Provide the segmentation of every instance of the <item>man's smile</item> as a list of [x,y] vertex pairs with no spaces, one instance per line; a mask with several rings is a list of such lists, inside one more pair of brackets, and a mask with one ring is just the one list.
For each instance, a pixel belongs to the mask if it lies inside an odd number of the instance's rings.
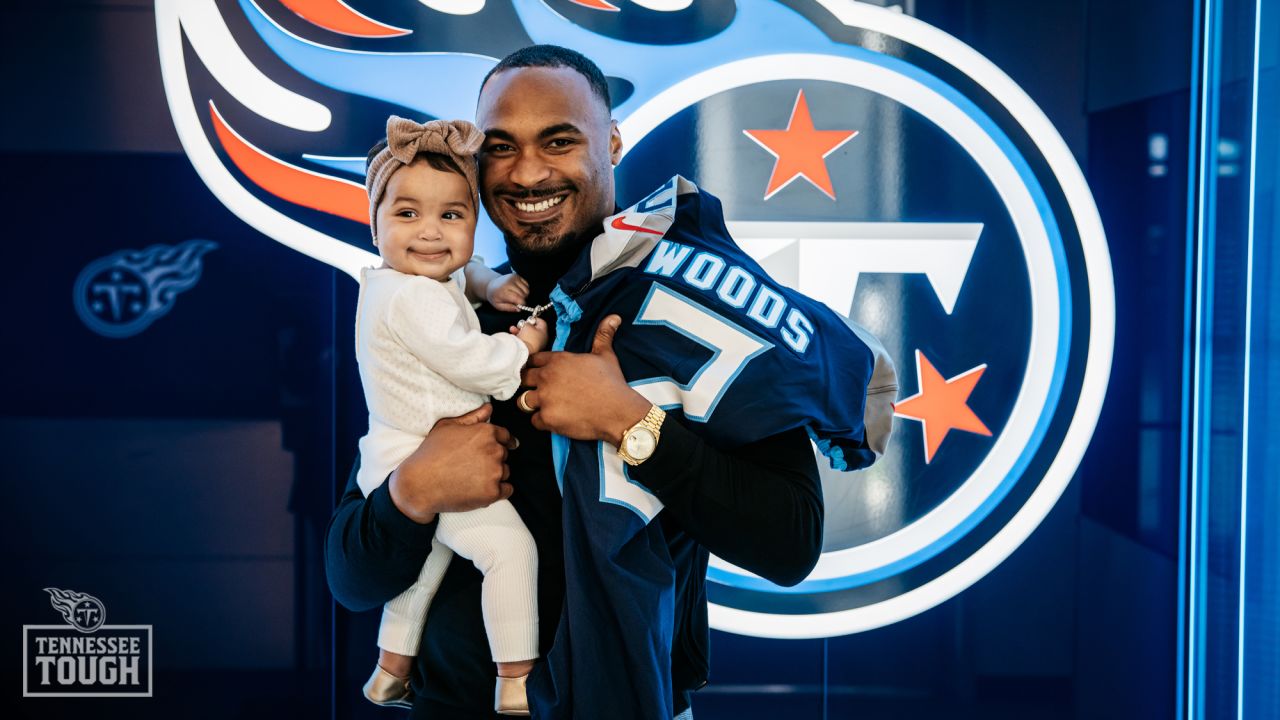
[[518,201],[514,202],[515,207],[522,212],[531,213],[542,212],[559,204],[564,198],[561,196],[534,203]]
[[502,197],[502,201],[509,208],[514,219],[521,224],[533,224],[542,223],[552,219],[561,214],[566,200],[570,196],[570,191],[564,190],[552,195],[535,198],[519,198],[508,196]]

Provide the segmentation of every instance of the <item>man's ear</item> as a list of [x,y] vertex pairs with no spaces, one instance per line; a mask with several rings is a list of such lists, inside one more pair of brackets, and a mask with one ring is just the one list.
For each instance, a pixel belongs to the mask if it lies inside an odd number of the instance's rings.
[[610,152],[611,164],[615,166],[619,164],[621,158],[623,147],[623,143],[618,126],[617,121],[611,119],[610,144]]

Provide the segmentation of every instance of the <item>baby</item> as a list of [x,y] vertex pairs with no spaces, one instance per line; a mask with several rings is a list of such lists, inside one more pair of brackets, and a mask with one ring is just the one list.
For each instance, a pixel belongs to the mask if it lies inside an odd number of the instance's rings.
[[[484,299],[500,309],[516,311],[529,289],[516,275],[500,276],[472,259],[478,205],[476,159],[484,134],[466,121],[433,121],[423,124],[393,116],[387,122],[387,142],[371,151],[366,177],[373,241],[383,261],[381,267],[363,269],[356,318],[356,356],[369,411],[369,432],[360,442],[359,486],[366,497],[418,447],[439,419],[465,414],[485,403],[487,395],[508,399],[520,385],[520,372],[530,354],[547,344],[547,323],[536,318],[505,334],[483,334],[470,299]],[[538,624],[536,602],[537,553],[533,539],[510,502],[503,500],[482,509],[459,513],[440,513],[431,552],[415,584],[385,606],[379,634],[380,660],[363,692],[379,705],[412,706],[412,693],[408,679],[430,604],[454,552],[465,557],[483,573],[482,610],[492,656],[498,668],[494,710],[502,714],[529,715],[523,683],[538,654]]]

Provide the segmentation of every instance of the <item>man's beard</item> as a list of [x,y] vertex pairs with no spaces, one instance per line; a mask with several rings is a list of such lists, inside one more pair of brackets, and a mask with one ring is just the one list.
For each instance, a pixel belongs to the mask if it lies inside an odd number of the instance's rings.
[[572,231],[556,233],[551,228],[552,223],[542,223],[530,225],[524,225],[524,235],[517,236],[508,232],[503,232],[505,243],[531,255],[548,255],[555,254],[580,245],[584,233],[580,231]]

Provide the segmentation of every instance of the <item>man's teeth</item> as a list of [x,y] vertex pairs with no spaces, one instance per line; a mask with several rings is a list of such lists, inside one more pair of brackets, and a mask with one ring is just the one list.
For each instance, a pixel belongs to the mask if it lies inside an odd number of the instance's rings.
[[544,211],[559,204],[563,200],[562,196],[541,201],[537,203],[515,202],[517,209],[523,212],[539,212]]

